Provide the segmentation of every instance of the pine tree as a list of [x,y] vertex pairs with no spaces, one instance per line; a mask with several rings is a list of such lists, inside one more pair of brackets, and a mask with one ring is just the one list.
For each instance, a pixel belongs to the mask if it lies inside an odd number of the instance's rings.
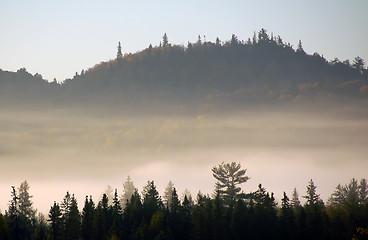
[[357,56],[358,57],[355,57],[352,65],[354,68],[360,71],[363,71],[364,69],[365,62],[364,61],[361,57]]
[[163,36],[162,42],[162,46],[164,47],[168,47],[169,45],[167,34],[165,33]]
[[93,221],[94,217],[95,205],[93,201],[91,196],[88,198],[86,195],[84,207],[82,211],[81,230],[81,236],[83,240],[93,239]]
[[136,189],[132,181],[131,180],[130,176],[128,176],[126,181],[123,184],[123,194],[121,198],[121,204],[122,208],[124,208],[127,202],[127,200],[128,202],[135,191]]
[[281,238],[285,240],[290,239],[295,239],[296,237],[296,233],[295,231],[296,227],[295,223],[295,219],[292,207],[287,196],[285,192],[283,193],[283,197],[281,200],[280,221],[280,226]]
[[312,206],[312,207],[316,206],[321,203],[320,195],[316,193],[316,188],[317,188],[314,184],[313,180],[311,179],[308,186],[307,187],[307,194],[304,196],[302,197],[306,199],[306,205],[308,206]]
[[148,181],[146,186],[144,188],[142,193],[143,197],[143,206],[144,216],[146,217],[147,221],[151,219],[152,215],[157,211],[161,209],[162,209],[163,205],[161,199],[154,183],[154,181]]
[[299,40],[297,50],[295,51],[299,52],[304,53],[304,49],[303,49],[301,40]]
[[18,188],[19,194],[19,210],[20,214],[30,221],[35,218],[35,214],[36,212],[33,208],[32,206],[33,204],[31,200],[32,197],[29,193],[30,186],[27,181],[25,181],[21,183],[19,189]]
[[241,189],[239,185],[246,182],[250,178],[246,176],[245,177],[246,169],[241,169],[240,163],[231,162],[233,163],[222,163],[218,166],[212,168],[213,175],[217,181],[215,188],[223,197],[225,201],[225,204],[229,205],[233,203],[237,199],[241,198],[242,195],[240,193]]
[[202,44],[201,36],[199,34],[198,37],[196,44],[199,46],[203,45]]
[[221,42],[219,38],[217,36],[215,44],[218,48],[219,47],[221,46]]
[[232,34],[231,41],[230,42],[231,46],[236,46],[239,42],[237,36],[234,34]]
[[110,231],[112,236],[120,239],[121,236],[122,238],[122,224],[123,226],[122,219],[123,221],[122,217],[123,213],[122,208],[119,201],[118,196],[117,189],[115,189],[112,208],[112,226]]
[[171,213],[179,214],[181,209],[180,202],[180,200],[179,199],[175,188],[173,188],[172,192],[172,196],[171,196],[169,208]]
[[164,203],[166,208],[170,209],[172,196],[174,189],[174,185],[170,180],[166,188],[165,187],[165,191],[163,197],[163,203]]
[[120,60],[121,60],[123,56],[122,55],[121,45],[120,40],[118,44],[117,59]]
[[301,205],[299,198],[298,192],[297,191],[295,187],[292,194],[291,205],[294,208],[300,207]]
[[51,235],[53,240],[58,240],[62,239],[62,233],[63,225],[62,214],[61,210],[59,206],[55,201],[49,212],[49,221],[51,224]]
[[21,224],[21,222],[19,210],[19,198],[14,185],[13,187],[12,185],[11,200],[9,206],[9,208],[5,215],[7,224],[8,224],[9,230],[11,235],[11,239],[18,240],[22,239],[23,230]]
[[69,212],[65,220],[65,232],[66,240],[78,240],[80,237],[80,225],[81,217],[78,208],[77,200],[73,194],[71,197]]

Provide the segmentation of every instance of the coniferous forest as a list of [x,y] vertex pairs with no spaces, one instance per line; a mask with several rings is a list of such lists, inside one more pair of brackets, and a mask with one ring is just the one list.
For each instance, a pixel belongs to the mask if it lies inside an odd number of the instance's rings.
[[246,41],[240,40],[233,34],[230,40],[224,41],[217,38],[214,42],[205,40],[200,34],[196,43],[188,42],[186,46],[171,44],[166,33],[157,47],[150,45],[145,49],[135,53],[122,53],[124,47],[119,42],[115,59],[97,64],[92,69],[77,71],[72,79],[47,81],[38,73],[32,75],[23,67],[16,72],[0,71],[0,89],[1,103],[49,107],[84,105],[103,106],[110,106],[131,109],[144,108],[163,109],[171,106],[205,106],[220,109],[230,108],[238,110],[250,105],[280,102],[343,102],[349,100],[364,101],[368,95],[368,72],[364,60],[358,56],[352,61],[338,59],[328,60],[316,52],[310,54],[305,52],[301,40],[296,47],[277,36],[262,29]]
[[[47,81],[38,73],[32,75],[24,67],[15,72],[0,70],[0,103],[3,126],[11,126],[0,134],[6,139],[0,149],[0,157],[8,157],[10,163],[26,156],[40,162],[44,160],[57,167],[57,157],[65,161],[64,168],[69,168],[70,161],[80,161],[84,167],[94,162],[88,158],[95,154],[104,159],[130,151],[136,153],[144,152],[148,155],[157,150],[167,151],[180,149],[184,152],[199,147],[215,148],[228,141],[229,146],[236,141],[238,147],[263,145],[264,148],[276,148],[284,144],[290,148],[297,146],[299,151],[315,150],[322,141],[317,136],[326,135],[327,147],[343,147],[347,141],[364,145],[366,128],[366,109],[368,97],[368,70],[363,59],[358,56],[352,61],[339,59],[327,60],[320,53],[306,53],[300,40],[296,48],[279,37],[262,29],[245,41],[233,34],[229,40],[208,41],[200,34],[196,42],[188,42],[185,46],[170,43],[170,37],[165,33],[160,43],[135,53],[124,53],[124,46],[119,42],[113,59],[79,71],[71,79]],[[26,180],[18,186],[9,186],[9,207],[0,213],[0,240],[51,240],[174,239],[278,239],[282,240],[301,239],[368,239],[368,185],[366,179],[353,179],[349,182],[339,183],[328,199],[321,199],[316,183],[311,179],[305,189],[283,194],[282,199],[276,200],[273,191],[260,183],[257,190],[248,193],[242,190],[250,177],[238,162],[215,165],[211,170],[216,182],[212,194],[199,193],[191,195],[188,190],[181,194],[170,181],[164,193],[160,195],[154,181],[150,180],[139,190],[128,176],[121,191],[116,190],[112,196],[104,194],[98,200],[89,196],[78,200],[72,192],[66,192],[63,199],[54,199],[47,214],[40,213],[34,208],[29,184]],[[279,104],[287,108],[292,104],[300,112],[322,105],[347,110],[348,114],[332,115],[331,120],[343,115],[352,123],[355,135],[345,138],[350,132],[341,127],[342,121],[324,131],[324,125],[300,125],[308,114],[303,114],[288,132],[283,131],[283,121],[269,131],[278,136],[268,139],[262,135],[266,124],[272,125],[274,119],[265,117],[258,126],[257,112],[245,115],[234,128],[216,129],[216,122],[203,125],[199,121],[186,125],[181,121],[166,132],[160,124],[156,133],[151,116],[185,116],[189,112],[198,119],[212,111],[219,115],[233,111],[226,119],[230,119],[248,107],[279,110]],[[347,149],[346,155],[358,152],[355,163],[366,157],[360,145]],[[145,113],[145,121],[138,122],[133,117]],[[109,163],[129,164],[117,157]],[[294,120],[290,114],[285,116],[286,124]],[[131,116],[130,122],[124,122],[121,116]],[[113,116],[116,126],[106,120]],[[229,129],[233,135],[221,135]],[[243,120],[248,118],[253,120],[248,125]],[[351,121],[355,117],[359,118],[360,122]],[[200,139],[205,132],[209,137]],[[331,133],[337,129],[341,135]],[[252,124],[259,128],[252,131]],[[84,118],[77,118],[88,112]]]
[[64,198],[60,201],[55,201],[50,207],[48,215],[38,214],[32,205],[32,197],[29,192],[30,186],[27,181],[22,182],[19,188],[12,187],[11,198],[8,209],[4,215],[0,214],[0,239],[4,240],[11,239],[83,239],[87,240],[98,239],[368,239],[368,187],[366,179],[357,180],[353,178],[349,183],[337,185],[327,202],[322,201],[318,193],[316,184],[311,180],[307,184],[306,189],[299,195],[296,189],[289,196],[284,192],[280,203],[275,200],[274,193],[267,191],[265,187],[260,184],[255,192],[244,193],[240,188],[249,178],[239,163],[232,162],[221,164],[212,168],[213,177],[217,180],[212,196],[200,192],[193,198],[189,192],[184,192],[182,199],[171,181],[166,187],[163,197],[158,193],[154,181],[148,181],[140,193],[129,177],[123,185],[123,191],[120,195],[116,189],[111,200],[105,193],[101,199],[95,200],[90,196],[85,197],[83,208],[79,209],[78,201],[72,193],[67,192]]

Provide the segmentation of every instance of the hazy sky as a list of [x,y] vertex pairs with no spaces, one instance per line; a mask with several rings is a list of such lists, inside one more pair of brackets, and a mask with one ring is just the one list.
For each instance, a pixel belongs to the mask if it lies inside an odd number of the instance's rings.
[[164,33],[167,33],[171,43],[186,45],[188,41],[194,42],[199,34],[206,37],[206,41],[214,41],[217,36],[224,41],[229,39],[234,32],[240,40],[245,40],[262,27],[275,34],[281,36],[283,40],[296,46],[299,39],[302,40],[305,51],[311,54],[317,51],[329,61],[338,56],[340,60],[348,59],[352,61],[354,57],[360,56],[368,62],[368,0],[349,0],[345,1],[323,0],[296,1],[292,0],[266,1],[197,1],[193,0],[179,1],[136,1],[114,0],[103,1],[89,0],[73,0],[55,1],[35,0],[31,1],[25,0],[14,1],[2,0],[0,11],[0,27],[1,31],[0,46],[0,69],[14,71],[23,67],[33,74],[37,72],[50,81],[55,77],[60,81],[72,76],[83,69],[87,69],[102,61],[107,61],[116,57],[117,43],[121,41],[124,53],[135,52],[146,48],[149,44],[158,45]]

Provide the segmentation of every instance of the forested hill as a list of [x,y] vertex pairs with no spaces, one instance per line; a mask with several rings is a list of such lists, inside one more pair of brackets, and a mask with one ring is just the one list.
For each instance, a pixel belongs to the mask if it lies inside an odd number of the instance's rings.
[[[318,101],[342,99],[364,99],[368,97],[368,71],[364,66],[364,60],[359,57],[355,58],[351,65],[347,60],[343,62],[336,58],[332,61],[328,61],[318,53],[308,54],[303,49],[301,41],[295,49],[288,43],[284,43],[280,36],[269,36],[266,30],[262,29],[251,38],[246,41],[240,41],[234,34],[230,41],[223,42],[218,39],[214,42],[202,41],[199,35],[197,43],[190,43],[186,46],[174,45],[170,44],[166,33],[159,46],[150,46],[142,51],[132,54],[122,55],[119,48],[116,59],[98,64],[86,71],[82,70],[71,79],[65,80],[61,85],[41,83],[36,76],[28,76],[27,93],[23,96],[34,99],[41,98],[56,102],[99,103],[115,103],[120,105],[154,103],[186,104],[195,103],[217,106],[230,104],[236,106],[259,102],[292,101]],[[23,71],[19,71],[11,76],[6,76],[2,71],[0,77],[1,95],[10,97],[14,96],[14,92],[23,91],[26,81],[14,81],[26,75]]]

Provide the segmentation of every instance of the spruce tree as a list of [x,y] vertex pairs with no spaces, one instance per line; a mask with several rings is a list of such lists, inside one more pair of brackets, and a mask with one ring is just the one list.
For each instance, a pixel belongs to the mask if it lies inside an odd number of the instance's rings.
[[94,217],[95,205],[93,201],[91,196],[88,198],[86,195],[84,207],[82,211],[81,224],[81,236],[83,240],[93,239],[93,221]]
[[53,240],[58,240],[62,239],[62,233],[63,225],[62,214],[61,210],[59,206],[55,201],[49,212],[49,220],[51,227],[51,235]]
[[121,44],[119,40],[118,46],[117,57],[118,60],[121,60],[122,58]]
[[169,45],[167,34],[165,33],[163,36],[162,42],[162,46],[164,47],[168,47]]

